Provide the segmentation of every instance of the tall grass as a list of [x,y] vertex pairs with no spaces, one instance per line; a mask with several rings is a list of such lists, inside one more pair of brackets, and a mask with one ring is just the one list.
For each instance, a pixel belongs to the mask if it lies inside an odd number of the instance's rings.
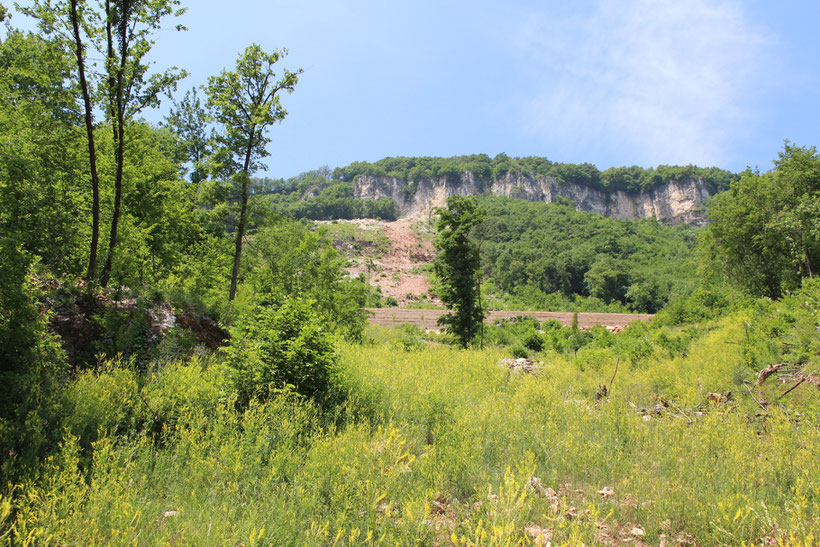
[[[143,378],[116,367],[78,377],[68,391],[70,427],[41,480],[12,487],[0,501],[0,537],[16,543],[353,545],[366,544],[512,545],[535,542],[607,544],[638,540],[654,544],[756,544],[770,542],[809,546],[820,538],[820,419],[815,411],[799,413],[772,405],[764,415],[738,382],[755,376],[743,354],[744,316],[735,315],[688,334],[684,328],[663,330],[666,341],[642,327],[608,345],[583,347],[576,355],[542,354],[543,367],[537,376],[512,372],[499,363],[504,350],[460,351],[439,345],[397,346],[401,332],[377,331],[373,345],[340,345],[341,383],[350,395],[334,421],[308,402],[284,395],[239,414],[224,387],[224,372],[218,363],[197,361],[168,365]],[[794,402],[816,409],[816,389],[808,385]],[[728,402],[705,402],[708,392],[722,393],[736,391]],[[596,398],[596,392],[614,376],[611,395]],[[760,395],[773,399],[783,388],[773,385]]]

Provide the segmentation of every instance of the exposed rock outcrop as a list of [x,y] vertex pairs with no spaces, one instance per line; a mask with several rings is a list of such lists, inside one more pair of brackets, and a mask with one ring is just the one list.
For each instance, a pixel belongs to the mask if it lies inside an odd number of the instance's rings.
[[694,178],[670,182],[646,192],[632,193],[621,191],[608,192],[574,183],[562,183],[553,177],[535,178],[530,176],[507,174],[492,183],[484,184],[476,180],[472,171],[464,171],[459,182],[455,183],[444,177],[422,179],[413,183],[387,176],[362,175],[356,179],[354,189],[355,197],[365,199],[391,198],[396,202],[400,216],[406,218],[425,219],[431,216],[435,208],[445,206],[447,197],[454,194],[467,195],[489,194],[549,203],[556,201],[560,197],[574,201],[576,209],[619,219],[636,219],[652,217],[669,224],[702,224],[706,222],[706,216],[703,206],[710,194],[703,180]]

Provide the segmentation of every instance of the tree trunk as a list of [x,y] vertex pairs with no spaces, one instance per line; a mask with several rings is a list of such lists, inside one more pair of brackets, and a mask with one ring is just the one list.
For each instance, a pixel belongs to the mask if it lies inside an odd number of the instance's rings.
[[84,114],[87,137],[90,171],[92,187],[92,234],[86,279],[89,283],[94,279],[96,267],[97,252],[99,239],[100,209],[99,180],[96,162],[96,153],[94,133],[92,108],[85,71],[84,49],[81,38],[77,10],[77,0],[70,0],[70,14],[76,49],[76,60],[84,106]]
[[237,228],[237,234],[235,242],[235,252],[231,276],[231,281],[229,295],[229,302],[235,298],[238,275],[241,259],[243,240],[247,223],[247,211],[249,188],[250,182],[249,178],[250,160],[252,152],[255,132],[255,127],[251,132],[251,136],[246,152],[243,170],[241,193],[241,202],[239,224]]
[[[118,34],[120,44],[119,59],[120,63],[115,77],[109,76],[109,92],[112,114],[112,120],[114,137],[116,169],[115,174],[115,198],[110,233],[108,254],[101,274],[100,283],[102,287],[106,287],[109,281],[118,235],[118,224],[121,213],[122,191],[122,183],[124,167],[124,142],[125,126],[124,85],[123,78],[128,55],[128,15],[129,5],[124,2],[123,11],[120,15]],[[111,24],[110,4],[106,2],[108,19],[107,29],[109,64],[114,58]]]

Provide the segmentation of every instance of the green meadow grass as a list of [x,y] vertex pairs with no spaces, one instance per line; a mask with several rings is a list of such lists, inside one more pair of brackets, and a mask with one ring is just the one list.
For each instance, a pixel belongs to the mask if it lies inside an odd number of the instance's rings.
[[[384,329],[370,330],[370,345],[339,344],[339,381],[349,395],[344,406],[329,412],[286,395],[238,413],[225,389],[223,370],[217,360],[194,360],[164,366],[142,377],[121,364],[77,377],[66,392],[67,432],[39,481],[12,487],[0,503],[0,538],[19,544],[451,545],[602,544],[765,544],[812,545],[820,539],[820,425],[817,390],[807,384],[790,393],[788,406],[771,405],[765,416],[738,381],[755,379],[742,352],[745,316],[736,315],[708,325],[690,337],[685,351],[666,351],[653,339],[650,352],[629,352],[630,345],[582,348],[577,355],[540,354],[544,366],[538,375],[515,373],[499,364],[504,350],[462,351],[438,344],[405,346],[397,343],[402,333]],[[772,380],[756,395],[774,400],[784,388]],[[735,392],[729,402],[707,403],[707,393]],[[614,376],[611,395],[596,401],[596,392]],[[680,328],[664,330],[668,336],[684,336]]]

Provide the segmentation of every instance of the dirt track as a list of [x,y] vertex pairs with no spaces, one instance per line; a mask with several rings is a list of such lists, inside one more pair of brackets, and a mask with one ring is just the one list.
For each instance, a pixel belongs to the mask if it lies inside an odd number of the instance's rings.
[[[396,326],[402,324],[413,324],[424,329],[439,329],[437,322],[438,317],[446,313],[446,310],[430,309],[380,308],[368,308],[371,324],[386,326]],[[595,325],[601,325],[614,329],[619,329],[636,320],[650,320],[655,316],[650,314],[587,313],[578,313],[578,326],[582,329],[588,329]],[[571,326],[573,313],[569,312],[500,311],[490,311],[486,320],[489,324],[500,318],[522,315],[532,316],[542,322],[551,319],[557,320],[566,326]]]

